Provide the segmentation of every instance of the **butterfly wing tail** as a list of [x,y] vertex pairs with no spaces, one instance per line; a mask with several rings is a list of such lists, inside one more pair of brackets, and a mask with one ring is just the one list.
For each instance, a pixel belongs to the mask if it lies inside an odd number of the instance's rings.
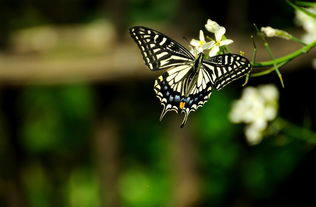
[[167,112],[169,111],[165,109],[167,108],[164,106],[163,111],[162,109],[161,115],[159,120],[162,121],[162,120]]
[[187,122],[190,111],[188,110],[183,110],[184,116],[183,120],[180,126],[180,128],[183,128],[186,123]]

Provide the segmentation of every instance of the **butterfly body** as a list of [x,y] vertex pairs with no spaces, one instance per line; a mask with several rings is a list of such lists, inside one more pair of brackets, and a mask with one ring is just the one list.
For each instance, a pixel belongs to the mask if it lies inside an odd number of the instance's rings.
[[184,87],[184,92],[182,93],[186,96],[190,96],[189,95],[192,91],[193,87],[194,89],[194,84],[195,84],[198,78],[199,70],[201,69],[203,60],[204,59],[204,55],[205,54],[201,53],[197,56],[199,57],[194,61],[194,65],[192,67],[189,71],[187,75],[188,77],[186,79],[186,84],[183,84],[187,87]]
[[187,120],[189,113],[196,110],[204,105],[209,98],[213,89],[219,90],[229,83],[245,75],[250,71],[251,65],[247,59],[237,54],[230,54],[218,55],[205,60],[202,52],[196,58],[186,49],[180,44],[161,33],[152,29],[140,26],[130,28],[130,35],[135,41],[139,47],[146,65],[152,70],[167,70],[155,81],[154,90],[158,98],[163,106],[163,110],[160,117],[160,121],[168,111],[174,111],[178,113],[184,113],[184,118],[181,125],[182,128]]

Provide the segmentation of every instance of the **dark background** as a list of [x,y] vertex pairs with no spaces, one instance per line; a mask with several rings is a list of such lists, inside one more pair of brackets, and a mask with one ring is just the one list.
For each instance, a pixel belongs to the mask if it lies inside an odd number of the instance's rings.
[[[315,206],[315,138],[314,133],[316,120],[314,94],[316,73],[311,64],[315,51],[305,58],[298,58],[281,70],[286,88],[281,88],[276,73],[250,79],[249,86],[272,83],[278,87],[280,93],[279,116],[299,128],[309,130],[314,137],[310,142],[305,140],[303,131],[286,131],[290,126],[276,133],[267,135],[260,144],[250,147],[243,134],[244,125],[235,125],[229,121],[228,116],[233,100],[240,97],[244,80],[238,80],[221,91],[213,93],[207,104],[196,112],[191,113],[187,125],[183,130],[179,128],[183,116],[171,112],[167,114],[163,121],[159,122],[161,107],[152,89],[154,80],[160,74],[150,72],[142,62],[141,55],[128,34],[128,27],[135,25],[149,26],[161,31],[188,46],[182,38],[197,38],[198,30],[203,28],[208,18],[214,20],[227,29],[227,36],[235,41],[233,49],[235,53],[246,50],[246,57],[251,58],[252,46],[250,36],[254,31],[252,24],[281,28],[300,36],[305,32],[294,24],[295,11],[283,0],[260,1],[240,0],[213,1],[175,0],[119,0],[115,1],[95,0],[57,0],[53,1],[31,0],[0,0],[0,205],[9,207],[56,206],[114,206],[148,207],[169,206],[231,206],[235,207],[262,206]],[[269,43],[277,56],[284,55],[299,48],[298,44],[283,40],[273,40]],[[267,60],[269,56],[259,47],[258,60]],[[98,43],[103,34],[108,38]],[[37,37],[45,37],[43,41]]]

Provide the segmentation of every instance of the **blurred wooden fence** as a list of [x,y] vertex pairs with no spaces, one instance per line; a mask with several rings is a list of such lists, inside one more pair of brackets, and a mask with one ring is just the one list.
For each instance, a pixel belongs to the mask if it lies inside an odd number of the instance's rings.
[[[125,78],[154,77],[158,75],[149,71],[144,64],[141,56],[136,45],[128,36],[127,29],[126,34],[122,40],[118,40],[114,38],[110,40],[111,44],[104,45],[104,51],[98,52],[93,51],[90,53],[86,51],[84,47],[73,48],[76,55],[71,55],[72,51],[68,49],[68,56],[56,57],[51,57],[49,55],[35,52],[30,54],[26,53],[0,53],[0,82],[1,86],[10,85],[55,84],[78,82],[103,82]],[[294,51],[300,47],[297,43],[276,39],[272,39],[270,44],[276,57],[282,56]],[[240,50],[246,52],[246,57],[251,58],[252,54],[252,43],[248,35],[237,35],[230,37],[236,41],[232,46],[234,52],[238,53]],[[314,50],[296,59],[281,69],[281,72],[286,72],[292,70],[298,70],[303,66],[311,65],[312,60],[316,55],[316,51]],[[262,49],[262,45],[259,40],[257,44],[258,45],[257,60],[270,60],[269,55]],[[173,38],[182,42],[182,33],[173,31],[172,34],[164,32]],[[82,55],[80,52],[82,49]]]

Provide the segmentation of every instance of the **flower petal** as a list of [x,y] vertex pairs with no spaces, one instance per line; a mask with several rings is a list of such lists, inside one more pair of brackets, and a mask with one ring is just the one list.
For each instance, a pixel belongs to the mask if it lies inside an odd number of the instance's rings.
[[205,39],[204,34],[202,30],[200,30],[199,37],[200,41],[206,42],[205,41]]
[[234,40],[229,39],[225,39],[225,40],[220,41],[220,46],[228,45],[234,42],[232,41]]
[[215,46],[210,50],[209,55],[211,57],[217,55],[218,51],[219,51],[219,47],[217,46]]
[[211,42],[207,42],[201,46],[203,50],[207,50],[211,48],[215,45],[215,41],[209,41]]
[[190,43],[192,46],[196,47],[200,45],[200,41],[195,39],[192,39]]
[[[287,32],[279,29],[275,29],[269,26],[265,27],[261,27],[261,32],[262,32],[268,37],[277,37],[289,40],[290,39],[293,37]],[[316,30],[316,27],[315,28]]]
[[223,27],[221,27],[216,31],[215,32],[215,38],[218,43],[222,38],[226,31],[227,30]]
[[261,142],[263,137],[263,131],[252,126],[253,125],[248,125],[245,130],[245,134],[248,142],[250,145],[255,145]]
[[269,26],[265,27],[261,27],[261,32],[262,32],[268,37],[272,37],[276,36],[276,34],[277,30]]
[[190,52],[194,55],[192,56],[197,57],[199,53],[199,52],[195,47],[190,50]]
[[207,22],[207,24],[205,24],[205,27],[209,32],[214,33],[215,33],[220,27],[216,22],[211,20],[212,19],[208,19]]
[[198,52],[198,53],[202,53],[203,51],[203,49],[201,45],[200,47],[196,47],[196,48]]

